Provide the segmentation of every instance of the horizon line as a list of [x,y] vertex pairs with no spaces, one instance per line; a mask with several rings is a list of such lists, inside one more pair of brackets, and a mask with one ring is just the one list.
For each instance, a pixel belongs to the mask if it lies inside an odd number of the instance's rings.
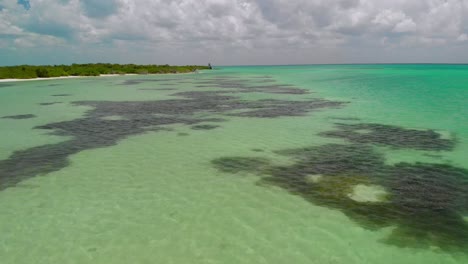
[[460,63],[418,63],[414,62],[416,63],[316,63],[286,64],[251,64],[253,65],[247,64],[238,64],[226,65],[222,65],[210,64],[214,67],[246,67],[267,66],[310,66],[319,65],[317,66],[324,65],[468,65],[468,62]]
[[329,66],[338,65],[336,66],[343,65],[468,65],[468,62],[458,63],[448,63],[426,62],[423,63],[419,62],[414,62],[409,63],[405,62],[399,63],[390,62],[369,63],[310,63],[288,64],[223,64],[217,65],[212,63],[202,64],[166,64],[168,63],[161,64],[147,63],[143,64],[135,63],[125,63],[103,62],[88,62],[84,63],[74,63],[64,64],[66,63],[58,64],[27,64],[5,65],[0,65],[0,67],[31,66],[57,66],[64,65],[66,66],[76,64],[80,65],[87,64],[108,64],[127,65],[131,64],[138,65],[156,65],[160,66],[164,65],[175,66],[199,66],[210,65],[213,67],[257,67],[280,66],[324,66],[331,65]]

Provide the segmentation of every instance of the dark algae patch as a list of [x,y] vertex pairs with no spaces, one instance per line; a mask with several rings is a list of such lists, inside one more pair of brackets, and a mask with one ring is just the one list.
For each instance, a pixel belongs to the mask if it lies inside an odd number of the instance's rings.
[[455,140],[442,138],[440,134],[432,130],[424,130],[408,129],[396,126],[388,125],[363,123],[359,124],[344,124],[340,123],[336,125],[337,130],[322,133],[322,136],[337,138],[342,138],[354,143],[366,143],[384,145],[396,148],[404,148],[422,150],[452,150],[455,145]]
[[0,83],[0,88],[14,86],[12,84],[6,83]]
[[[166,78],[150,79],[140,79],[126,80],[121,83],[123,85],[135,85],[145,83],[157,82],[161,85],[178,85],[187,83],[197,88],[214,88],[221,89],[220,93],[256,93],[279,94],[301,95],[310,93],[309,90],[300,88],[292,85],[280,84],[276,83],[274,80],[267,77],[255,77],[248,79],[242,79],[229,76],[220,76],[216,77],[199,79],[193,78],[170,79]],[[146,88],[140,89],[145,90]]]
[[267,118],[271,118],[285,116],[302,116],[306,114],[311,111],[320,109],[325,108],[336,108],[341,106],[344,104],[342,102],[338,102],[319,99],[311,99],[307,101],[291,101],[283,100],[265,99],[267,100],[262,100],[251,103],[251,110],[245,111],[239,113],[231,114],[233,116],[246,117]]
[[121,85],[129,86],[130,85],[137,85],[141,83],[143,83],[143,81],[137,80],[125,80]]
[[63,102],[46,102],[44,103],[39,103],[39,105],[46,106],[50,105],[59,104]]
[[393,201],[403,210],[414,212],[421,211],[465,210],[468,209],[468,193],[465,192],[468,190],[468,174],[466,170],[443,164],[436,164],[418,163],[414,164],[404,163],[399,163],[389,169],[385,184],[391,191],[394,197]]
[[[445,164],[419,163],[400,163],[392,165],[386,164],[384,155],[373,146],[383,145],[420,150],[445,150],[454,148],[455,142],[443,139],[431,130],[415,130],[375,124],[363,124],[347,126],[340,124],[339,127],[360,135],[346,136],[352,144],[329,144],[293,149],[279,150],[274,153],[290,158],[293,163],[289,165],[276,165],[267,159],[246,157],[225,157],[213,160],[212,165],[220,171],[228,173],[248,172],[260,176],[259,185],[279,187],[314,204],[338,210],[363,227],[372,230],[391,228],[392,232],[380,242],[394,246],[436,250],[454,253],[468,253],[468,222],[463,218],[468,213],[468,170]],[[380,132],[397,142],[391,142],[378,136]]]
[[232,95],[225,95],[225,93],[221,91],[192,91],[188,92],[181,92],[172,95],[194,99],[198,102],[204,102],[206,106],[212,106],[207,110],[210,112],[223,112],[221,113],[238,110],[236,113],[226,113],[226,115],[242,117],[271,118],[290,116],[302,116],[316,110],[328,108],[335,108],[340,107],[345,103],[341,102],[331,101],[320,99],[310,99],[306,101],[298,101],[280,100],[268,99],[253,101],[248,101],[240,100],[236,97]]
[[122,85],[135,85],[143,83],[160,82],[164,82],[173,80],[177,80],[175,79],[134,79],[132,80],[127,80],[123,81]]
[[384,157],[379,153],[375,152],[371,146],[368,146],[356,144],[351,145],[329,144],[320,146],[290,150],[276,151],[279,154],[290,156],[297,160],[294,170],[304,175],[309,174],[320,174],[333,175],[337,174],[360,175],[368,175],[384,166]]
[[360,119],[355,117],[330,117],[330,119],[345,121],[360,121]]
[[279,94],[284,94],[299,95],[308,94],[311,92],[308,90],[293,86],[294,85],[277,84],[275,80],[271,79],[268,77],[254,77],[250,79],[237,79],[232,77],[224,76],[221,76],[209,79],[204,79],[197,84],[196,87],[201,88],[217,88],[230,91],[230,92],[243,93],[256,93]]
[[252,86],[248,88],[245,89],[244,92],[259,92],[277,94],[309,94],[310,92],[304,89],[302,89],[290,86],[284,85],[262,85],[260,86]]
[[[134,79],[126,80],[121,83],[121,85],[126,85],[124,86],[131,85],[136,85],[146,83],[157,83],[165,85],[175,85],[181,83],[185,83],[181,81],[183,80],[187,80],[188,79],[172,78],[163,77],[161,78],[156,78],[138,79]],[[172,82],[177,82],[175,83],[170,83]]]
[[191,127],[192,130],[211,130],[221,127],[217,125],[212,125],[206,124],[204,125],[196,125]]
[[62,97],[71,96],[71,94],[55,94],[51,96],[58,97]]
[[174,88],[142,88],[137,90],[146,91],[165,91],[178,90]]
[[258,172],[270,164],[269,160],[264,158],[252,157],[224,157],[226,158],[221,158],[213,160],[212,163],[216,168],[224,172],[230,173],[247,172]]
[[402,247],[409,246],[426,248],[435,247],[449,251],[460,251],[466,253],[468,246],[468,224],[463,218],[463,213],[467,213],[468,205],[468,170],[442,164],[433,164],[419,163],[413,164],[401,163],[390,167],[383,182],[388,188],[391,194],[393,210],[403,217],[397,217],[399,225],[385,242]]
[[254,149],[250,149],[254,152],[264,152],[264,150],[263,149],[255,148]]
[[[72,138],[64,142],[36,147],[14,152],[8,159],[0,161],[0,190],[12,186],[27,178],[45,174],[59,170],[67,166],[69,156],[85,150],[111,146],[130,136],[150,132],[156,132],[164,130],[168,125],[179,124],[186,125],[196,130],[205,130],[217,128],[219,126],[202,123],[224,122],[228,121],[221,118],[201,118],[196,116],[209,114],[255,118],[276,118],[288,116],[301,116],[322,109],[340,106],[344,103],[317,99],[312,99],[304,101],[268,100],[246,101],[236,96],[223,94],[224,91],[190,91],[173,94],[174,99],[154,101],[76,101],[71,105],[93,107],[81,118],[38,126],[34,129],[49,130],[50,134]],[[65,96],[69,94],[61,94],[55,96]],[[178,134],[182,137],[186,134]]]
[[24,115],[20,115],[6,116],[1,117],[4,119],[28,119],[35,118],[36,116],[32,114],[22,114]]

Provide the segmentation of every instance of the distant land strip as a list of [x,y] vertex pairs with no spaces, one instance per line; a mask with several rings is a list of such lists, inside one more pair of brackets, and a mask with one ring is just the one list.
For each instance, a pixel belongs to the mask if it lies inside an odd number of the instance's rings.
[[206,70],[211,69],[211,65],[205,66],[193,65],[181,66],[159,65],[147,65],[125,64],[115,64],[97,63],[95,64],[83,64],[61,65],[39,65],[41,66],[30,65],[8,66],[0,67],[0,79],[23,79],[46,78],[74,76],[96,76],[114,74],[159,74],[182,73],[187,73],[194,72],[198,70]]

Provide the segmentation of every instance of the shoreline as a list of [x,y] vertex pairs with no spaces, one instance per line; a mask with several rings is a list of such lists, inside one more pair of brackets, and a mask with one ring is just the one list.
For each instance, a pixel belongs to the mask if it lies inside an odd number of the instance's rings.
[[165,73],[145,74],[103,74],[96,76],[66,76],[54,77],[40,78],[20,79],[0,79],[0,83],[11,82],[35,81],[54,80],[70,79],[81,78],[111,77],[124,76],[135,76],[139,75],[143,76],[152,75],[164,75],[185,74],[193,74],[198,72],[188,72],[186,73]]
[[59,77],[41,78],[21,79],[0,79],[0,82],[15,82],[30,81],[34,81],[51,80],[68,79],[78,78],[83,77],[89,77],[87,76],[61,76],[63,77]]

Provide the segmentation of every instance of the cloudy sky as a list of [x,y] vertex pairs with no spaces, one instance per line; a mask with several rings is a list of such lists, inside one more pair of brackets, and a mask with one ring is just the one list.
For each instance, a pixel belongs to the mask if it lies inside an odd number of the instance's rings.
[[97,62],[175,64],[205,64],[210,63],[217,65],[345,63],[426,62],[460,63],[468,62],[468,0],[0,0],[0,65]]

